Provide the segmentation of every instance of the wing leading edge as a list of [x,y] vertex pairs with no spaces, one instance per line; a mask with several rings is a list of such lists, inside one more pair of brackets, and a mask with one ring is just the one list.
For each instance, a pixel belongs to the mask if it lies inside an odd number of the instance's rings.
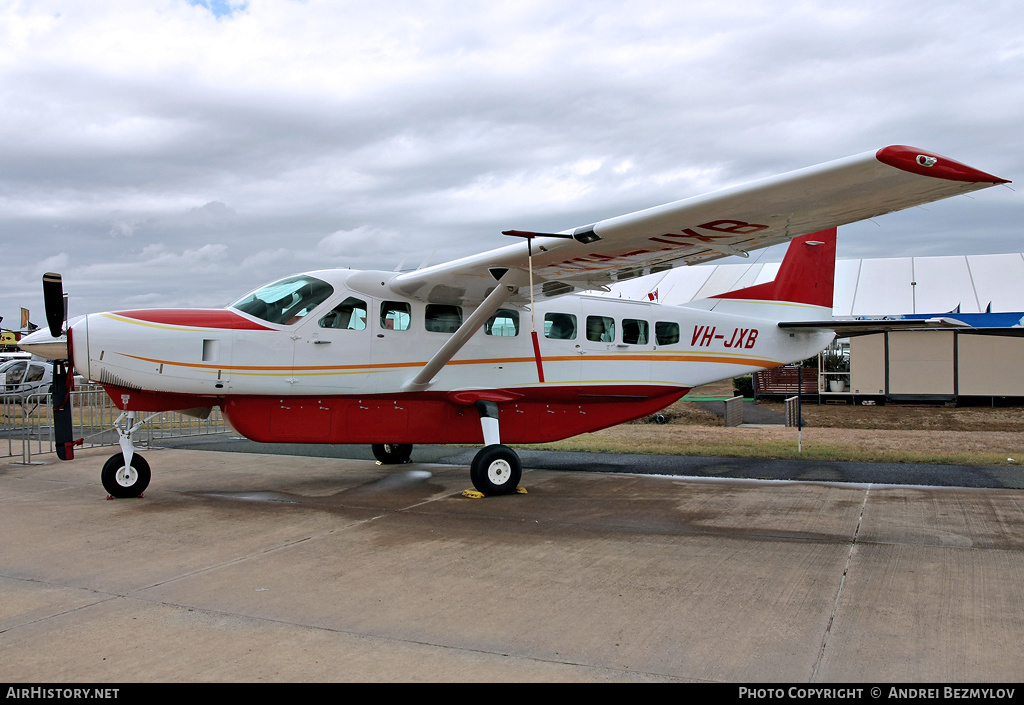
[[[932,152],[905,146],[891,146],[877,150],[567,230],[559,238],[536,235],[532,242],[536,295],[547,297],[606,286],[614,282],[683,265],[697,264],[778,244],[799,236],[1009,182]],[[390,283],[391,287],[412,298],[439,303],[479,304],[509,270],[525,270],[528,260],[527,242],[518,242],[501,248],[397,276]],[[529,291],[520,291],[511,301],[528,301]]]

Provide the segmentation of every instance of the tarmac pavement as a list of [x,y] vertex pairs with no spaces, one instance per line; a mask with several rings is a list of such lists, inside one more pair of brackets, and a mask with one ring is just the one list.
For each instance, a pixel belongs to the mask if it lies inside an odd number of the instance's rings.
[[628,460],[614,460],[615,472],[543,469],[531,459],[522,478],[527,494],[478,499],[461,496],[470,485],[467,466],[424,462],[385,467],[366,460],[172,449],[146,452],[155,477],[144,499],[107,501],[97,475],[110,449],[94,449],[70,463],[0,466],[0,682],[25,682],[569,681],[574,682],[1019,682],[1024,630],[1024,492],[1019,490],[626,474]]

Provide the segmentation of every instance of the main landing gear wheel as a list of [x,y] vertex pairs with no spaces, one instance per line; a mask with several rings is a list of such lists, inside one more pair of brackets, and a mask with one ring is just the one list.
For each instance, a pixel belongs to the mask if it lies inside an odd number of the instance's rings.
[[500,495],[515,492],[520,481],[522,473],[520,459],[514,451],[506,446],[498,444],[493,444],[485,447],[478,452],[471,463],[471,479],[474,486],[477,490],[486,495]]
[[140,496],[148,486],[151,478],[151,471],[147,461],[141,456],[137,454],[133,455],[130,466],[125,465],[123,453],[118,453],[107,460],[101,472],[101,481],[108,494],[115,498],[130,498]]
[[394,464],[403,464],[409,462],[413,446],[412,444],[373,444],[372,449],[373,455],[380,463],[385,465]]

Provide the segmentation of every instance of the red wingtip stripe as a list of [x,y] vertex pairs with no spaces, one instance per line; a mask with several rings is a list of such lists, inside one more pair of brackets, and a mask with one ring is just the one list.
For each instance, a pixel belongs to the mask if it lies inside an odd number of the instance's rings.
[[938,154],[912,147],[901,145],[896,145],[879,149],[875,157],[883,163],[901,170],[920,175],[949,180],[978,183],[978,182],[998,184],[1009,183],[1009,181],[981,171]]

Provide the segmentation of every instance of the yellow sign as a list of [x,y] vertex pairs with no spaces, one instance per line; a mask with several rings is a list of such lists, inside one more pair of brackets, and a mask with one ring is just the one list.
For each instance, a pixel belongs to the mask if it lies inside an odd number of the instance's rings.
[[17,339],[16,341],[15,334],[11,331],[2,331],[0,334],[0,345],[8,345],[13,346],[17,344]]

